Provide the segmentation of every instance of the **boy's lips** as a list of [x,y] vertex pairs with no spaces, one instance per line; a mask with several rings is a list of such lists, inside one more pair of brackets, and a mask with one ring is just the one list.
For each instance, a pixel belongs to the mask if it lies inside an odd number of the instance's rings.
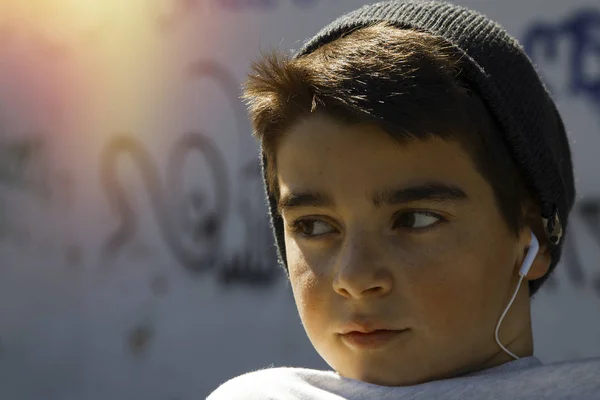
[[392,341],[408,333],[409,329],[405,328],[395,328],[388,324],[383,324],[363,321],[359,322],[351,322],[345,325],[341,330],[339,334],[343,341],[351,347],[365,349],[375,349],[383,347]]
[[395,327],[391,324],[386,324],[368,320],[362,319],[357,319],[343,325],[339,333],[342,335],[350,333],[371,333],[382,330],[389,331],[402,331],[407,329],[405,328],[399,328]]
[[405,337],[409,330],[410,329],[396,330],[388,330],[382,329],[368,332],[363,332],[353,331],[342,334],[341,335],[342,340],[348,345],[356,349],[377,349],[387,347],[387,345],[398,338]]

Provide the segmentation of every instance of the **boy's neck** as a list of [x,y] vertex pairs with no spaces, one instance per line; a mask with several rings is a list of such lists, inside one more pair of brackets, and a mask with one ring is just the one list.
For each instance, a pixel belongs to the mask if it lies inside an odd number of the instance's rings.
[[[527,316],[528,323],[524,325],[521,333],[513,340],[502,344],[516,355],[521,358],[533,356],[534,350],[533,338],[530,315],[528,312],[526,318]],[[509,362],[515,361],[515,359],[501,349],[499,347],[495,353],[489,358],[477,367],[473,372],[480,371],[496,367]]]

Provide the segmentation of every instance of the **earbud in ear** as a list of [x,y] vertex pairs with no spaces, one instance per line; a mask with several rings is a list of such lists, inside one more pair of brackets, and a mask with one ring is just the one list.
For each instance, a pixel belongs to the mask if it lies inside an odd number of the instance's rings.
[[539,250],[539,242],[536,236],[532,231],[532,236],[529,248],[523,262],[520,270],[519,275],[523,276],[527,275]]

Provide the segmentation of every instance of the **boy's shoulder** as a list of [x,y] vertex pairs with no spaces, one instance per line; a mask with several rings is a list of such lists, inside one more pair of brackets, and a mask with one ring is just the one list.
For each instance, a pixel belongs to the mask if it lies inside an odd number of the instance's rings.
[[412,399],[451,399],[472,400],[484,398],[505,399],[591,399],[600,400],[600,358],[526,367],[522,369],[498,371],[493,369],[469,376],[425,383],[416,386],[400,387],[383,387],[344,378],[333,372],[296,368],[273,368],[260,370],[242,375],[227,381],[210,395],[206,400],[254,400],[307,399],[330,400],[378,398]]
[[336,400],[341,398],[320,389],[318,384],[314,385],[310,381],[334,380],[340,377],[333,372],[312,370],[299,368],[280,367],[263,369],[241,375],[224,383],[208,396],[207,400],[251,400],[300,399],[311,398],[329,400]]
[[586,359],[547,364],[542,364],[528,368],[500,373],[482,373],[472,377],[477,379],[460,378],[465,387],[474,388],[477,395],[493,394],[499,398],[524,399],[534,399],[538,398],[551,399],[590,399],[600,400],[600,358]]

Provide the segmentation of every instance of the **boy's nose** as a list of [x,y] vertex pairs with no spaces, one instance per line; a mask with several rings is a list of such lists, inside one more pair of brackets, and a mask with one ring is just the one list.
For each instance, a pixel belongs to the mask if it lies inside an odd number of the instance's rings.
[[356,299],[371,296],[381,297],[386,295],[391,291],[393,282],[393,277],[389,268],[382,264],[380,255],[376,254],[375,249],[371,246],[376,246],[376,243],[367,243],[363,240],[362,243],[346,243],[338,255],[337,263],[333,283],[333,287],[335,291],[343,297]]

